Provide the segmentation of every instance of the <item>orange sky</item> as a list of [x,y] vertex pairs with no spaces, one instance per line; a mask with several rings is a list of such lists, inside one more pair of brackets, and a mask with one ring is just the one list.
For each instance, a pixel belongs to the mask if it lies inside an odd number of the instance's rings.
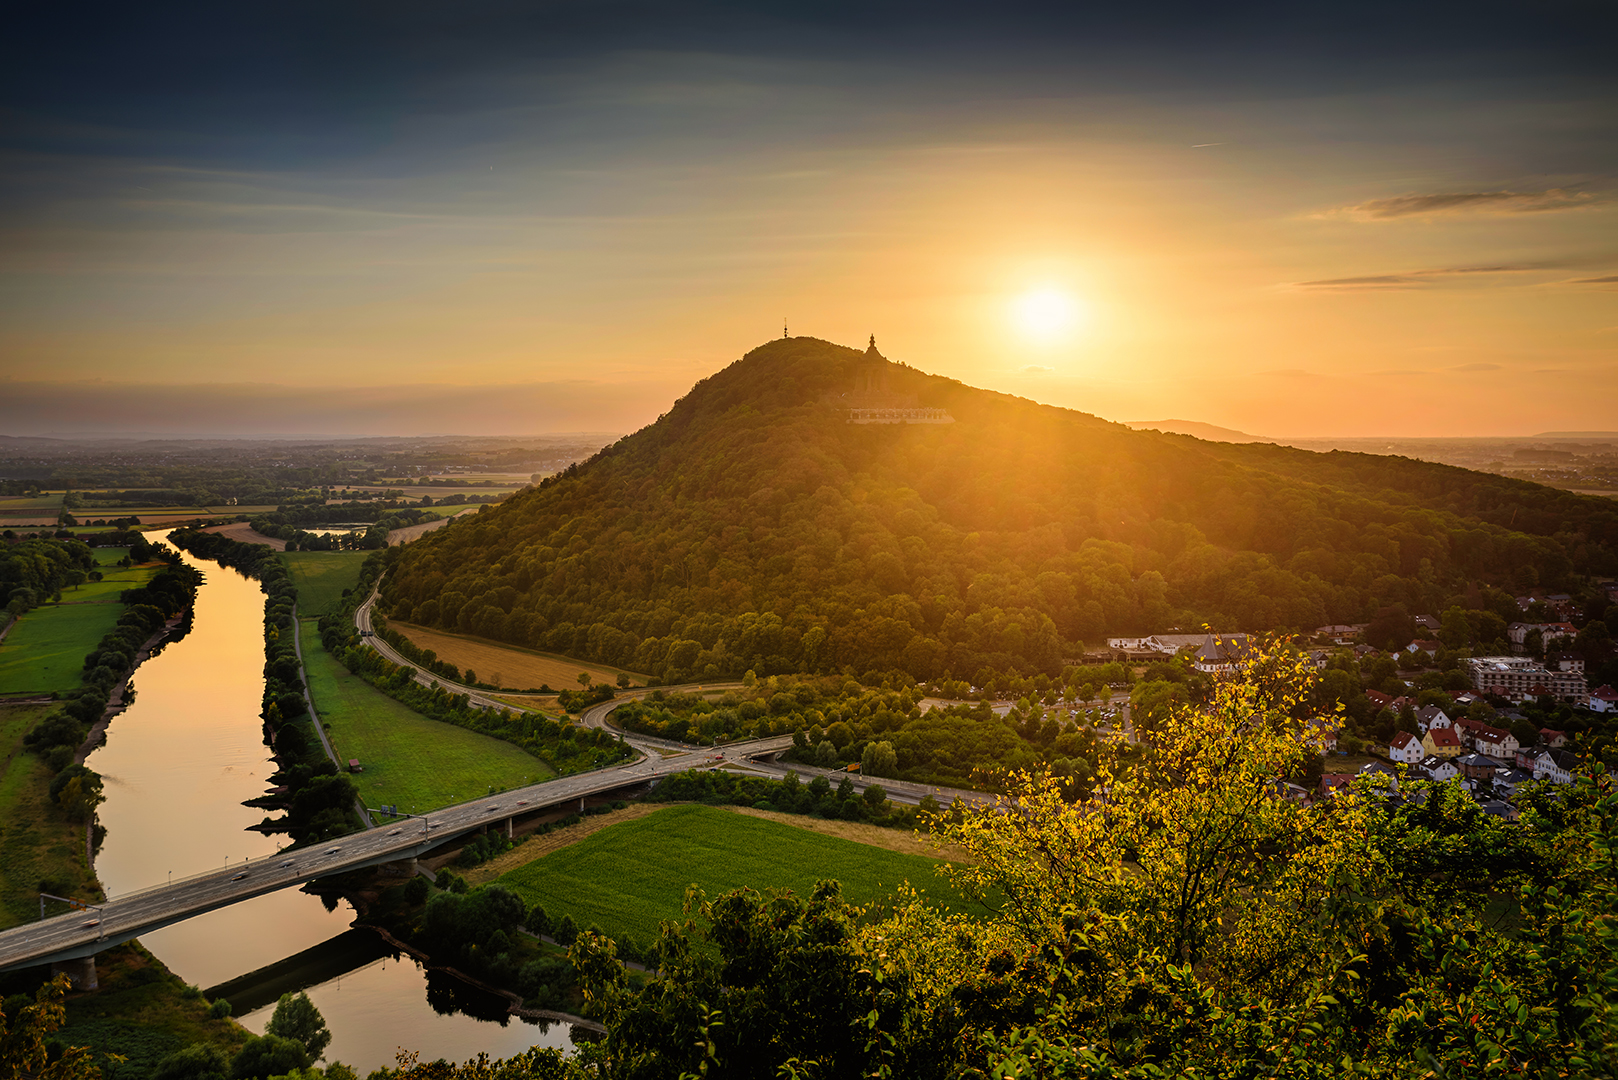
[[[1437,78],[1387,85],[1218,87],[1156,94],[1107,86],[1010,87],[987,76],[945,83],[926,63],[884,82],[865,67],[805,57],[768,62],[691,51],[595,55],[536,86],[509,76],[399,111],[385,135],[322,154],[136,152],[109,139],[8,147],[4,161],[16,211],[0,222],[4,376],[33,412],[0,412],[10,430],[72,428],[70,388],[83,383],[202,387],[254,383],[341,393],[356,411],[319,422],[373,432],[372,390],[452,385],[471,392],[441,416],[446,431],[479,429],[478,402],[567,386],[569,410],[498,415],[502,424],[620,431],[650,420],[690,384],[782,329],[857,345],[874,331],[887,356],[966,381],[1123,420],[1186,417],[1273,436],[1506,434],[1618,428],[1618,203],[1610,197],[1609,90]],[[1078,314],[1067,330],[1037,341],[1016,323],[1017,299],[1038,288],[1071,297]],[[281,431],[309,430],[310,419],[290,415]]]

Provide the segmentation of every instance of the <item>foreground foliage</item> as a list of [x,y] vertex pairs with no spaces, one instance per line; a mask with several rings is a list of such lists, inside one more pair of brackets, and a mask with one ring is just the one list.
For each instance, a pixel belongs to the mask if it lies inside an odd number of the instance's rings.
[[[1276,797],[1275,778],[1292,769],[1311,730],[1332,721],[1309,708],[1311,669],[1272,651],[1215,689],[1210,708],[1171,710],[1130,763],[1102,750],[1093,797],[1073,803],[1051,776],[1024,775],[997,808],[961,808],[937,824],[944,838],[967,849],[976,861],[954,873],[961,887],[1002,898],[988,920],[943,913],[912,898],[873,913],[849,906],[831,881],[804,897],[742,890],[710,900],[692,896],[685,923],[664,922],[645,989],[636,989],[607,938],[584,932],[570,952],[585,993],[608,1035],[570,1060],[530,1059],[508,1074],[664,1080],[689,1076],[1010,1078],[1618,1076],[1618,799],[1605,776],[1566,786],[1509,826],[1475,811],[1456,788],[1409,782],[1397,796],[1367,783],[1310,808]],[[1515,917],[1504,921],[1489,892],[1513,898]],[[487,1062],[460,1075],[493,1075]]]

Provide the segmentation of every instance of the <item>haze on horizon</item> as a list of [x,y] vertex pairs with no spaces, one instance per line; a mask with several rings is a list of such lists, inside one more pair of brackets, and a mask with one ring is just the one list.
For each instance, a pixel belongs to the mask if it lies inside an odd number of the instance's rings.
[[1174,416],[1271,436],[1506,435],[1618,428],[1618,81],[1615,8],[1597,2],[1334,6],[1165,3],[1075,10],[1068,4],[922,5],[538,3],[479,0],[460,4],[41,6],[15,14],[0,75],[0,432],[349,433],[629,431],[652,420],[693,383],[783,330],[859,346],[873,331],[887,356],[955,379],[1121,420]]

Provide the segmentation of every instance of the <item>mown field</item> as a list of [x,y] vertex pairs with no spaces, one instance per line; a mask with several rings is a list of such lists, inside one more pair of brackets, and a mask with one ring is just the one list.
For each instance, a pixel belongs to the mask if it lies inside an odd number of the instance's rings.
[[122,591],[144,585],[162,566],[156,563],[138,567],[119,568],[102,564],[103,579],[99,582],[87,582],[77,586],[70,586],[62,589],[62,601],[67,604],[80,603],[104,603],[121,604],[120,597]]
[[290,552],[283,555],[298,592],[298,609],[300,614],[317,618],[340,609],[343,601],[342,590],[353,588],[357,584],[361,566],[366,556],[365,552],[338,551],[334,552]]
[[579,688],[578,674],[587,672],[595,682],[615,683],[620,674],[626,674],[635,683],[644,684],[647,676],[591,662],[582,662],[561,656],[517,648],[474,637],[449,634],[402,622],[390,622],[390,626],[422,648],[433,650],[439,658],[455,665],[463,671],[473,669],[481,681],[514,690],[536,689],[547,685],[556,690]]
[[510,789],[555,775],[547,765],[514,745],[421,716],[348,672],[321,645],[314,619],[299,620],[305,667],[314,700],[339,759],[359,758],[365,771],[353,778],[368,807],[390,802],[406,810],[426,811],[485,795],[490,788]]
[[595,924],[612,935],[629,934],[646,943],[655,939],[661,921],[680,918],[686,887],[695,885],[711,897],[739,887],[784,888],[806,896],[818,880],[836,878],[850,901],[862,904],[886,897],[906,881],[944,909],[967,911],[970,906],[936,871],[939,861],[848,841],[712,807],[685,804],[607,828],[502,875],[498,881],[521,895],[528,904],[540,903],[551,917],[568,914],[583,928]]
[[54,605],[38,608],[23,615],[0,645],[0,695],[68,691],[80,686],[84,658],[114,626],[125,608],[116,602]]
[[95,883],[85,861],[84,826],[66,822],[50,803],[48,789],[53,774],[45,763],[22,749],[21,739],[53,706],[0,706],[0,929],[38,919],[38,894],[44,881],[51,884],[45,891],[90,900]]

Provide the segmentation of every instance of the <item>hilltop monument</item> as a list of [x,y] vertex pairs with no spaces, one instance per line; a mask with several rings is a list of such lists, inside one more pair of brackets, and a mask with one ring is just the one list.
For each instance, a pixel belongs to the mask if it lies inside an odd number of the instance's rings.
[[896,391],[892,383],[892,364],[878,351],[873,333],[867,350],[855,366],[852,391],[845,395],[849,408],[849,422],[857,424],[950,424],[956,422],[947,410],[922,406],[916,394]]

